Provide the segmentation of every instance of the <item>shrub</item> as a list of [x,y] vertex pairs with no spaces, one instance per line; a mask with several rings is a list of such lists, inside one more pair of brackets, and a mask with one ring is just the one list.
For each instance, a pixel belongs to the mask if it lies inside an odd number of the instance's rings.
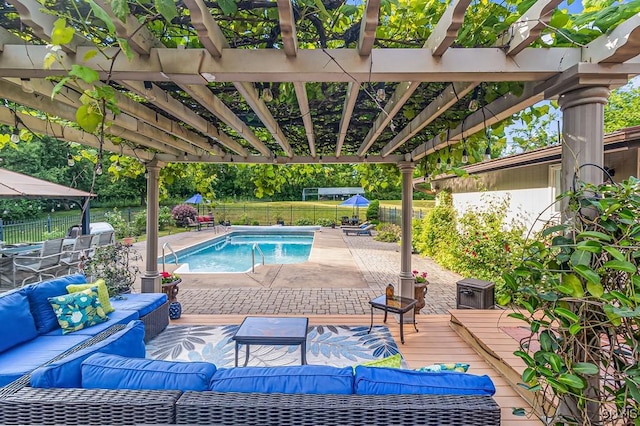
[[[171,225],[172,219],[171,210],[166,206],[160,208],[158,220],[158,224],[159,228],[160,231],[164,230]],[[146,213],[145,215],[145,225],[146,223]],[[145,227],[146,229],[146,224]]]
[[383,223],[376,228],[377,232],[376,236],[374,238],[375,240],[385,242],[396,242],[400,241],[401,235],[401,230],[400,226],[393,224],[387,223]]
[[118,209],[114,207],[112,211],[105,212],[105,221],[112,225],[115,231],[115,235],[116,239],[120,239],[126,237],[134,235],[134,229],[130,225],[126,219],[124,219],[121,213]]
[[97,247],[91,258],[83,262],[83,271],[87,277],[88,281],[94,281],[99,278],[104,279],[109,291],[109,296],[114,296],[129,291],[133,285],[140,270],[136,264],[141,258],[140,254],[130,246],[129,246],[117,242],[113,245],[108,245]]
[[195,221],[197,218],[197,210],[193,207],[184,203],[179,205],[175,206],[171,212],[171,216],[176,223],[176,226],[185,227],[188,225],[188,217]]
[[316,226],[317,225],[325,227],[330,227],[333,225],[335,225],[335,221],[333,219],[327,218],[318,218],[316,222]]
[[313,225],[313,221],[311,219],[307,218],[300,218],[295,221],[295,225],[300,226],[306,226]]
[[458,234],[456,226],[456,214],[453,207],[451,194],[445,191],[441,191],[436,197],[437,201],[435,207],[429,211],[423,220],[422,233],[415,245],[419,252],[432,258],[443,267],[453,269],[457,261],[455,249],[458,245]]
[[379,200],[373,200],[369,205],[367,208],[366,213],[366,219],[370,221],[377,220],[378,220],[379,212]]

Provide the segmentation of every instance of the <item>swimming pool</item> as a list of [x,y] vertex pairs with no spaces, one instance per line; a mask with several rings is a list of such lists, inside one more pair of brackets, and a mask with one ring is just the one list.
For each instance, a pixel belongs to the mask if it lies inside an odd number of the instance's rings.
[[[179,274],[190,273],[202,273],[247,272],[252,269],[252,251],[255,244],[265,256],[265,264],[289,264],[306,262],[309,258],[314,236],[313,231],[277,232],[270,232],[234,231],[223,236],[212,239],[188,248],[176,251],[178,258],[178,264],[182,264],[175,272]],[[260,252],[256,249],[254,258],[256,265],[263,263]],[[166,256],[166,263],[176,263],[173,256]]]

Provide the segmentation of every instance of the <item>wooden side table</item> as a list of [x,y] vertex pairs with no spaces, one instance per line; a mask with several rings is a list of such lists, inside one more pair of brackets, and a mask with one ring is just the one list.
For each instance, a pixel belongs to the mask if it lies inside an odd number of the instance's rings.
[[[416,306],[418,300],[399,296],[387,297],[385,294],[370,301],[371,309],[371,324],[368,332],[369,334],[373,326],[373,309],[379,309],[384,311],[384,318],[383,322],[386,323],[387,319],[387,313],[390,312],[399,315],[400,333],[401,343],[404,344],[403,323],[403,315],[408,312]],[[414,319],[414,329],[418,332]]]

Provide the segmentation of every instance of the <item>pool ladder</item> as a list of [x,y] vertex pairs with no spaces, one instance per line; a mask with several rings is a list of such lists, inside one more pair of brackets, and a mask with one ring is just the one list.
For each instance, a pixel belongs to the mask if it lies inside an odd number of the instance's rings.
[[165,269],[165,257],[166,259],[165,249],[167,248],[169,249],[171,254],[174,256],[174,260],[176,265],[178,264],[178,257],[175,252],[172,248],[170,244],[167,242],[163,244],[162,249],[162,270],[164,273]]
[[255,273],[255,255],[257,250],[261,256],[262,260],[262,265],[266,264],[265,263],[265,257],[262,251],[257,243],[254,243],[252,247],[252,273]]

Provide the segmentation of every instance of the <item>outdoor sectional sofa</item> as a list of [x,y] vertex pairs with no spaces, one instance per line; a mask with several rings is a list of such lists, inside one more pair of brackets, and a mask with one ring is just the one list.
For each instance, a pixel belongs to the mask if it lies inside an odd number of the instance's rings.
[[67,286],[86,284],[86,277],[80,273],[29,285],[0,295],[0,326],[2,330],[2,338],[0,342],[0,386],[4,386],[68,350],[80,345],[116,324],[126,324],[133,320],[141,320],[144,326],[146,339],[151,339],[168,325],[168,307],[167,296],[163,293],[128,294],[110,302],[115,310],[107,315],[109,319],[104,322],[66,334],[63,333],[53,309],[48,299],[52,297],[67,294]]

